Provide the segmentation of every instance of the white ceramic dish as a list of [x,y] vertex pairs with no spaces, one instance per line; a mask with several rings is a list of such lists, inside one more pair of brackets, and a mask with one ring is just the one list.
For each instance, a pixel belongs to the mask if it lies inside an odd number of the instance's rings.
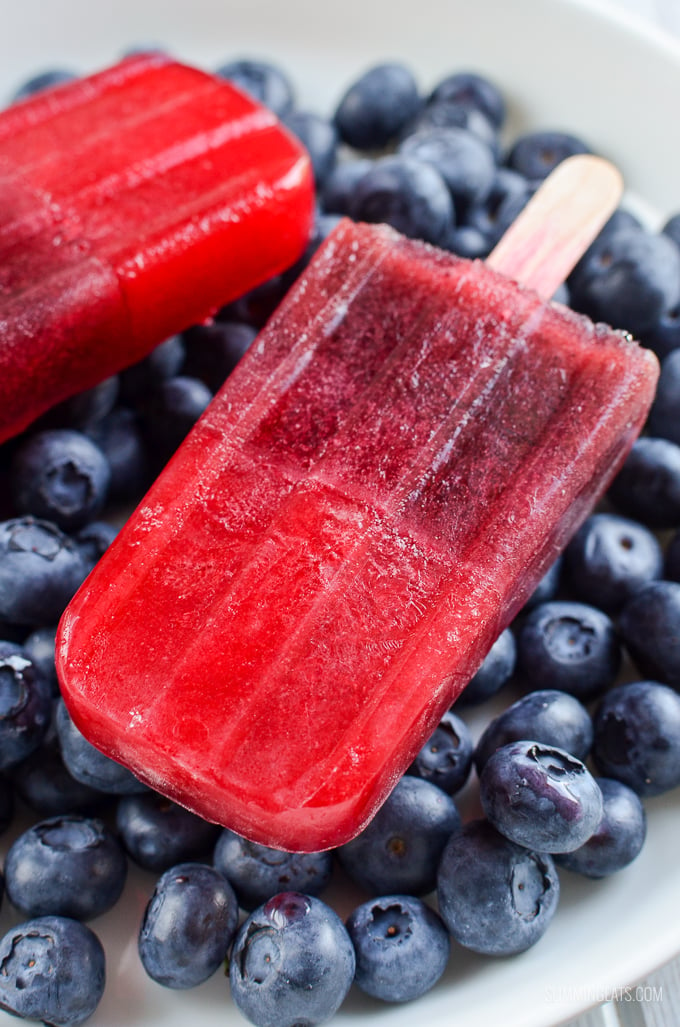
[[[490,75],[505,88],[511,107],[510,134],[532,126],[575,131],[620,165],[633,196],[657,221],[680,208],[676,170],[680,156],[680,144],[673,130],[680,87],[680,47],[631,20],[613,16],[607,8],[570,0],[420,0],[416,3],[399,0],[288,0],[275,6],[267,0],[121,0],[103,6],[87,0],[0,0],[3,29],[0,45],[0,96],[6,97],[29,74],[57,64],[85,71],[110,62],[131,45],[158,43],[169,47],[179,56],[211,66],[236,55],[272,57],[288,68],[298,84],[301,103],[323,112],[331,110],[342,89],[365,67],[381,59],[400,57],[413,65],[425,89],[450,70],[477,69]],[[680,793],[648,802],[649,837],[643,854],[633,866],[609,882],[590,882],[565,874],[559,916],[541,943],[528,953],[510,960],[485,960],[455,949],[445,979],[418,1004],[401,1007],[381,1006],[352,993],[334,1022],[361,1027],[403,1027],[417,1022],[433,1027],[480,1027],[501,1022],[507,1027],[551,1027],[612,995],[630,995],[625,989],[680,951],[680,865],[677,858]],[[91,1027],[145,1027],[162,1023],[168,1027],[234,1027],[245,1022],[231,1002],[221,974],[188,994],[168,991],[146,979],[136,955],[136,930],[153,883],[152,875],[133,870],[122,903],[93,925],[107,945],[108,989]],[[0,922],[3,933],[18,917],[5,903]],[[338,910],[348,913],[353,897],[338,893]],[[17,1021],[0,1012],[0,1023]]]

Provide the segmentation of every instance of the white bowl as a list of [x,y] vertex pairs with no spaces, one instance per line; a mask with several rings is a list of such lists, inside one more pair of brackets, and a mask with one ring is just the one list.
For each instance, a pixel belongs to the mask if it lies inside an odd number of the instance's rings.
[[[530,127],[571,130],[620,165],[633,198],[656,224],[680,208],[677,173],[680,145],[675,129],[680,82],[680,46],[631,20],[613,16],[607,8],[562,0],[341,0],[287,0],[277,5],[266,0],[121,0],[105,5],[82,0],[4,2],[0,68],[0,96],[8,96],[28,75],[54,65],[88,71],[112,62],[129,46],[154,44],[167,46],[180,57],[213,67],[231,57],[249,55],[275,59],[287,68],[298,85],[301,104],[329,113],[342,91],[363,68],[383,59],[400,58],[412,65],[426,90],[448,71],[472,69],[486,73],[503,86],[511,107],[509,135]],[[649,836],[643,853],[633,866],[606,882],[592,882],[563,874],[563,894],[556,920],[537,947],[515,959],[484,960],[456,948],[443,981],[420,1002],[406,1006],[382,1006],[353,993],[333,1022],[360,1027],[405,1027],[416,1022],[435,1027],[480,1027],[502,1022],[507,1027],[550,1027],[611,996],[627,997],[634,982],[680,951],[680,864],[677,853],[680,794],[676,793],[648,802]],[[153,882],[152,875],[133,870],[122,903],[93,925],[107,945],[108,985],[102,1004],[91,1021],[93,1027],[144,1027],[161,1023],[168,1027],[234,1027],[245,1022],[231,1002],[222,974],[190,993],[173,993],[147,980],[136,955],[136,931]],[[6,904],[0,918],[2,932],[19,918]],[[343,913],[350,899],[337,898]],[[0,1023],[17,1022],[1,1012]]]

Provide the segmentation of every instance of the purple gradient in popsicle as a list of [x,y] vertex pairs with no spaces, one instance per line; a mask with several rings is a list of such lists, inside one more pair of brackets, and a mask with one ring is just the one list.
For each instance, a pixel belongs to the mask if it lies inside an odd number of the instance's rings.
[[314,848],[338,843],[359,829],[384,797],[612,475],[638,430],[653,388],[654,372],[641,350],[622,336],[549,305],[496,273],[377,228],[344,224],[331,239],[237,370],[72,605],[63,627],[62,655],[73,712],[95,741],[165,792],[267,844]]

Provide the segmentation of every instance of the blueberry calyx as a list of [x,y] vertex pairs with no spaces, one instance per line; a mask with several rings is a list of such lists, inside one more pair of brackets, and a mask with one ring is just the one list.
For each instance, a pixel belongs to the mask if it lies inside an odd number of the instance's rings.
[[63,544],[63,536],[52,522],[29,517],[17,521],[9,528],[7,546],[8,550],[19,552],[32,553],[49,561],[53,561],[60,554]]
[[411,930],[408,917],[398,902],[388,906],[381,906],[377,904],[372,909],[369,922],[371,926],[370,932],[372,936],[385,939],[393,939],[398,936],[411,934]]
[[585,772],[585,767],[580,761],[563,752],[559,751],[552,747],[547,747],[536,744],[527,748],[527,756],[532,759],[553,777],[561,777],[573,773],[580,774]]
[[103,842],[103,826],[100,822],[91,820],[76,820],[67,817],[52,819],[35,825],[33,829],[42,844],[53,850],[70,853],[95,848]]
[[236,954],[236,964],[242,978],[258,985],[264,984],[268,977],[277,972],[281,959],[281,952],[276,940],[276,930],[272,927],[268,927],[253,921],[246,927],[244,944]]
[[529,923],[540,916],[552,883],[544,859],[534,852],[528,851],[525,861],[513,863],[510,873],[510,886],[512,906],[519,917]]
[[15,714],[25,707],[30,697],[23,675],[23,671],[31,666],[31,662],[18,655],[13,654],[0,659],[0,721]]

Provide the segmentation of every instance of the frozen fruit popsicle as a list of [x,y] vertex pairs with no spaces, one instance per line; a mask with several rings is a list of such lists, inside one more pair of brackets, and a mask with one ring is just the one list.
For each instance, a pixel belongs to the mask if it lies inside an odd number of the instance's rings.
[[[287,849],[318,849],[343,843],[366,823],[614,474],[645,419],[657,377],[656,359],[623,334],[592,323],[479,262],[464,261],[385,228],[344,222],[332,234],[64,614],[58,640],[58,668],[67,704],[76,723],[93,742],[159,791],[257,841]],[[521,230],[490,262],[535,281],[548,296],[577,253],[564,257],[554,218],[527,243]]]
[[112,68],[18,103],[0,114],[0,440],[19,431],[51,405],[140,359],[162,339],[212,315],[220,306],[294,263],[306,245],[313,212],[313,189],[309,158],[273,115],[225,81],[155,54],[128,58]]

